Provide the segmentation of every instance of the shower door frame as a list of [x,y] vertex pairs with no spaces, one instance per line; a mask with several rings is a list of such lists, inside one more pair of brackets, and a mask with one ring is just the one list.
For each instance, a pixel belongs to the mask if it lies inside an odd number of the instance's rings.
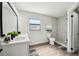
[[74,4],[69,10],[68,8],[67,15],[67,20],[68,18],[67,23],[67,52],[72,53],[72,51],[75,52],[72,47],[72,46],[74,43],[72,45],[73,35],[73,19],[72,18],[74,10],[79,6],[79,3],[78,2],[74,3]]

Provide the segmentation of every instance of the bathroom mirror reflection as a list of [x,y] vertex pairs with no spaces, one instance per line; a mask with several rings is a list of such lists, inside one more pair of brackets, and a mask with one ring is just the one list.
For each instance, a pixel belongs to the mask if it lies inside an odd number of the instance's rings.
[[2,10],[2,16],[3,14],[2,18],[3,16],[2,22],[3,20],[3,34],[7,35],[8,31],[9,32],[17,31],[17,17],[15,13],[13,11],[9,4],[5,2],[3,2],[2,7],[3,5]]

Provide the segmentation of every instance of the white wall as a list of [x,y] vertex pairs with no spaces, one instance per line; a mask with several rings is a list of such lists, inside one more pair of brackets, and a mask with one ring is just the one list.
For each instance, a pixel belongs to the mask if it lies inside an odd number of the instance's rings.
[[67,33],[67,23],[66,16],[64,16],[57,19],[57,25],[58,29],[57,27],[58,31],[58,38],[55,40],[66,46]]
[[[21,31],[24,35],[27,31],[28,32],[30,40],[31,40],[31,44],[33,44],[31,45],[45,42],[48,42],[47,37],[47,32],[45,31],[46,29],[45,30],[46,26],[46,25],[51,24],[53,28],[53,37],[56,37],[56,31],[57,33],[56,28],[56,19],[48,16],[34,13],[23,11],[19,11],[19,15],[20,13],[19,18],[19,31]],[[36,17],[39,18],[40,22],[41,20],[41,31],[29,31],[29,20],[31,19],[28,19],[32,17]]]

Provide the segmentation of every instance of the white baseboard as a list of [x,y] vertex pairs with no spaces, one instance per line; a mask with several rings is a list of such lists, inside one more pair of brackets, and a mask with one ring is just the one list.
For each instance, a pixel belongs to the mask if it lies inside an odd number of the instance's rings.
[[56,41],[55,42],[57,43],[61,45],[62,45],[62,46],[67,48],[68,47],[64,44],[60,42]]
[[[36,42],[29,44],[31,45],[35,45],[47,42],[48,41],[44,41],[42,42]],[[62,46],[67,48],[68,47],[64,44],[60,42],[56,41],[55,42],[57,43],[61,45],[62,45]]]
[[36,42],[29,44],[32,45],[38,45],[39,44],[49,42],[47,41],[44,41],[40,42]]

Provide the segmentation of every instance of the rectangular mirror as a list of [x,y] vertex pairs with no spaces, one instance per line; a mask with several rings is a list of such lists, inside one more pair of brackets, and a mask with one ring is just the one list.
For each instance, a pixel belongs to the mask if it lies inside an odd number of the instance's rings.
[[8,32],[11,32],[16,31],[17,33],[17,16],[16,15],[9,4],[5,2],[3,2],[2,7],[2,16],[3,20],[2,18],[3,30],[3,34],[7,35]]

